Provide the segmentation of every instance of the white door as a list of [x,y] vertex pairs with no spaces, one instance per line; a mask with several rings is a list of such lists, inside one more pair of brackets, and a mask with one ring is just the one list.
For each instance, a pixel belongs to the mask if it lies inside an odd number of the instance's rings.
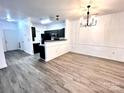
[[17,31],[11,30],[3,30],[4,38],[5,45],[3,46],[7,47],[3,50],[9,51],[13,50],[17,50],[19,46],[18,38],[18,34]]

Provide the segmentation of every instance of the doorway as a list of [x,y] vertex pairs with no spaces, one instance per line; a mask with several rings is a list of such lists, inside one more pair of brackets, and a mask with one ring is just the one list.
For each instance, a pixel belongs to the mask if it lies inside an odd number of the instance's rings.
[[2,39],[4,50],[4,52],[9,51],[20,49],[19,48],[18,36],[18,32],[14,30],[6,29],[1,32],[3,32],[2,35]]

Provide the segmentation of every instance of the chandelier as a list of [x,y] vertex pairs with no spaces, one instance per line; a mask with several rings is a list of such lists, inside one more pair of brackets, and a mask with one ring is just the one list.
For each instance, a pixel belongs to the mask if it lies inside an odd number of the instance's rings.
[[80,26],[83,27],[87,27],[96,26],[97,22],[97,20],[95,16],[91,16],[90,13],[90,11],[91,5],[87,5],[87,14],[84,19],[84,17],[81,18],[81,21]]

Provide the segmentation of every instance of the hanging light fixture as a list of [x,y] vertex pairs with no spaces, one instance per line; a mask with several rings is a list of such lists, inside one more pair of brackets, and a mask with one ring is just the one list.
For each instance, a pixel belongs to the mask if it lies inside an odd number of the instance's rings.
[[84,27],[88,27],[95,26],[97,24],[97,20],[95,19],[96,18],[90,15],[90,11],[91,5],[89,5],[88,4],[87,9],[86,22],[84,24],[85,19],[84,21],[84,17],[82,21],[81,19],[81,24],[80,25]]
[[59,21],[60,17],[59,15],[56,15],[56,20]]

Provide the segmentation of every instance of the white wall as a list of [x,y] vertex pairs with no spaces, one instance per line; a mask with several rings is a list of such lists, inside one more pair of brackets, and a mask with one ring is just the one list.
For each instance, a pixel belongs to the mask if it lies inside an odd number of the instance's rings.
[[31,25],[30,21],[31,23],[30,19],[26,19],[24,20],[19,20],[18,24],[19,30],[19,39],[21,43],[21,50],[23,50],[27,53],[31,54],[32,56],[34,54],[33,51],[32,38],[31,29]]
[[0,21],[1,28],[0,29],[6,29],[17,30],[18,28],[17,23],[15,22],[9,22],[1,20]]
[[2,34],[0,30],[0,69],[7,67],[7,65],[5,59],[4,51],[3,46],[1,35]]
[[106,15],[98,17],[98,22],[97,26],[87,28],[83,27],[80,28],[80,20],[76,20],[71,22],[71,51],[83,54],[95,56],[104,58],[111,59],[115,60],[122,61],[124,62],[124,17],[124,12],[122,13],[118,13]]
[[70,52],[71,48],[71,21],[67,19],[65,22],[65,39],[67,39],[68,45],[68,49]]

